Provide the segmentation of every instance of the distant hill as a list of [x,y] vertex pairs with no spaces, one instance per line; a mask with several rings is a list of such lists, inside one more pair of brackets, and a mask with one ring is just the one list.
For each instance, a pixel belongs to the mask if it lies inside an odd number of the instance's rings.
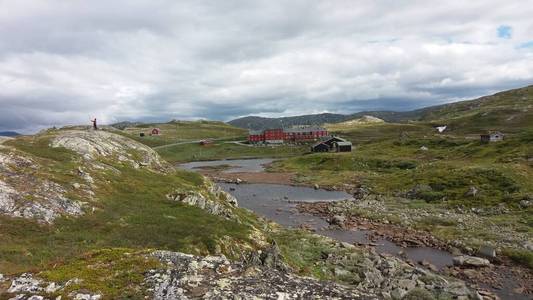
[[463,101],[403,112],[387,111],[367,111],[350,114],[322,114],[277,118],[266,118],[253,116],[236,119],[227,123],[237,127],[256,130],[261,129],[295,125],[315,125],[327,123],[338,123],[358,119],[368,115],[389,122],[397,123],[418,122],[429,123],[434,125],[445,124],[449,126],[450,130],[469,132],[476,132],[488,130],[503,130],[515,133],[525,127],[533,127],[533,85],[525,87],[501,92],[473,100]]
[[0,136],[7,136],[9,137],[21,135],[19,133],[12,131],[1,131],[0,134]]
[[277,128],[295,125],[314,125],[328,123],[335,123],[347,120],[348,116],[340,114],[322,113],[323,114],[306,115],[290,117],[274,118],[269,118],[253,116],[245,117],[230,121],[227,123],[233,126],[247,129],[258,130],[270,128]]

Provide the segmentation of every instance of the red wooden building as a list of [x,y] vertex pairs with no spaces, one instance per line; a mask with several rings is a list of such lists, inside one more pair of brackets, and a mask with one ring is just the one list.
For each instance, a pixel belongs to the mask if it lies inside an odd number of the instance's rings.
[[300,142],[315,141],[323,137],[329,135],[326,129],[322,127],[314,126],[294,126],[294,127],[283,129],[280,128],[276,129],[269,129],[262,131],[250,131],[248,138],[249,143],[268,143],[272,144],[277,143],[277,144],[287,142]]

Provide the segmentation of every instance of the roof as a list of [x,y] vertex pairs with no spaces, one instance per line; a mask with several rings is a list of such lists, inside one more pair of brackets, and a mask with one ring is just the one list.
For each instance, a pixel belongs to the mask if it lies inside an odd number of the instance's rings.
[[350,142],[337,142],[335,143],[339,146],[352,146],[352,143]]
[[334,136],[326,136],[321,139],[322,142],[327,142],[333,140],[337,140],[341,142],[346,142],[348,141],[340,137]]
[[329,148],[330,147],[326,144],[322,142],[320,142],[315,144],[311,147],[314,148],[318,146],[323,145]]
[[263,131],[257,130],[249,130],[249,135],[260,135],[264,132]]

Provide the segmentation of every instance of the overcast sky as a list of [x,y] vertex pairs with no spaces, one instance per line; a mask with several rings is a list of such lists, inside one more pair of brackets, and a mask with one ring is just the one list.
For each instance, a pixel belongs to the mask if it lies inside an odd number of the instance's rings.
[[67,1],[0,0],[0,129],[27,132],[55,125],[88,123],[94,116],[104,123],[126,120],[159,120],[203,118],[225,120],[247,115],[282,116],[326,112],[349,113],[373,109],[404,110],[476,97],[502,90],[533,84],[533,0],[405,1],[398,0],[340,1],[287,0],[247,1],[101,0]]

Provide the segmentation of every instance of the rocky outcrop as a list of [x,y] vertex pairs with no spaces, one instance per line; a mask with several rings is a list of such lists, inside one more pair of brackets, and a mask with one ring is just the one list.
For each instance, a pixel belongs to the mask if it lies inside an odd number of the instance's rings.
[[154,299],[160,300],[169,299],[193,299],[197,298],[210,299],[370,299],[370,296],[351,288],[332,283],[299,276],[279,269],[236,262],[231,262],[223,256],[214,256],[200,257],[176,252],[162,251],[157,251],[152,254],[166,264],[167,268],[150,271],[146,277],[145,284],[152,293]]
[[224,191],[217,185],[209,181],[206,181],[205,191],[201,190],[187,190],[182,188],[176,189],[172,192],[166,195],[167,199],[180,202],[188,205],[195,206],[204,210],[211,214],[224,217],[228,219],[237,219],[232,210],[238,206],[237,199],[230,194]]
[[83,214],[81,202],[72,200],[67,197],[67,191],[60,185],[51,181],[32,175],[39,169],[39,165],[32,160],[14,152],[0,153],[0,213],[12,216],[38,220],[42,222],[51,223],[56,218],[61,215],[70,215],[74,216]]
[[127,163],[136,168],[145,167],[157,171],[169,171],[170,169],[168,165],[160,159],[159,155],[155,151],[149,147],[126,137],[114,133],[103,131],[90,131],[73,130],[61,132],[51,141],[51,147],[63,147],[82,155],[84,159],[90,161],[95,160],[100,157],[105,158],[112,158],[122,162]]
[[[63,292],[66,287],[82,282],[80,279],[74,278],[68,281],[63,284],[59,284],[55,282],[48,282],[35,276],[30,273],[24,273],[13,279],[8,289],[4,291],[0,290],[0,295],[4,295],[3,291],[13,297],[9,299],[24,300],[30,300],[57,299],[61,299],[61,296],[57,296],[57,292]],[[69,293],[69,299],[80,300],[98,300],[102,298],[101,294],[80,293],[75,291]]]

